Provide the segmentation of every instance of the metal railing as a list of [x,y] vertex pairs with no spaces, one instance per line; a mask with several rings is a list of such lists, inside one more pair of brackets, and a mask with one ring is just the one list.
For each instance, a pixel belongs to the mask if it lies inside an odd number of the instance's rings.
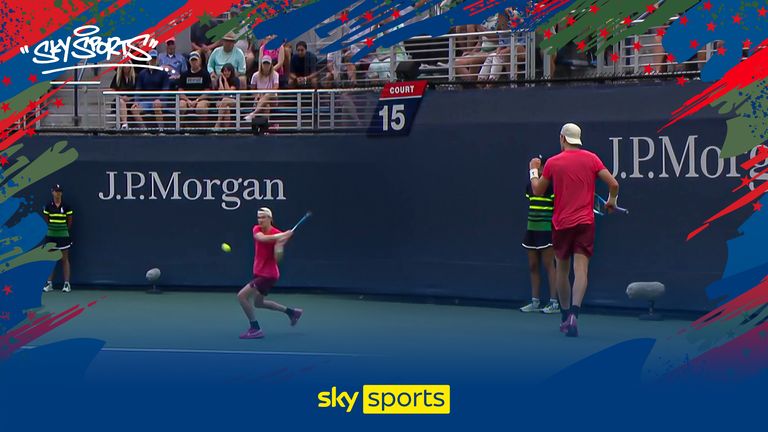
[[[435,83],[482,82],[502,81],[508,83],[559,78],[566,67],[558,60],[553,71],[548,53],[539,54],[534,34],[529,32],[493,31],[476,33],[448,34],[437,37],[415,37],[387,50],[389,59],[382,60],[384,50],[379,50],[374,78],[370,72],[372,56],[353,64],[340,52],[335,76],[321,82],[332,89],[280,90],[118,92],[96,88],[97,82],[74,85],[70,83],[62,90],[79,96],[61,109],[50,109],[48,118],[38,125],[38,129],[84,129],[141,130],[152,129],[175,130],[219,130],[244,131],[251,128],[251,119],[256,116],[266,119],[272,131],[346,130],[364,128],[373,114],[377,99],[377,89],[342,88],[348,86],[375,86],[399,79],[425,79]],[[703,64],[716,52],[717,42],[702,45],[692,58],[671,62],[655,32],[663,27],[649,29],[646,34],[630,37],[606,49],[603,55],[596,56],[592,50],[592,62],[577,68],[577,75],[571,74],[566,77],[594,76],[633,80],[637,77],[666,73],[695,75]],[[471,49],[463,38],[476,37],[480,49]],[[413,63],[397,69],[405,61]],[[345,71],[351,65],[355,70]],[[483,37],[487,42],[483,50]]]
[[[485,32],[443,35],[438,37],[415,37],[394,48],[367,56],[358,62],[349,62],[352,53],[342,54],[343,60],[321,71],[321,76],[333,75],[325,84],[331,86],[376,85],[401,79],[424,79],[436,82],[455,82],[514,81],[544,79],[563,75],[562,68],[567,68],[568,59],[557,59],[552,71],[552,53],[540,53],[534,34],[530,32],[493,31]],[[648,33],[627,38],[616,44],[608,47],[602,55],[598,56],[595,48],[585,54],[593,57],[593,61],[583,67],[576,68],[578,77],[595,75],[606,76],[648,75],[645,66],[651,66],[651,73],[687,73],[698,72],[701,67],[716,51],[716,42],[711,42],[702,46],[692,58],[670,61],[655,31],[664,27],[652,28]],[[463,39],[479,39],[479,43],[469,48],[458,48]],[[615,52],[619,57],[615,62],[610,56]],[[537,59],[543,63],[538,66]]]
[[101,98],[101,81],[52,81],[51,85],[58,88],[56,96],[66,102],[54,109],[49,109],[44,125],[48,127],[86,127],[97,128],[104,127]]
[[381,88],[372,88],[370,89],[341,89],[327,90],[323,89],[317,90],[316,96],[318,109],[316,114],[317,118],[317,129],[322,131],[345,130],[361,130],[367,128],[378,104],[378,98]]
[[263,116],[273,129],[292,131],[310,131],[314,128],[315,90],[219,90],[215,91],[145,91],[141,92],[103,91],[105,106],[105,123],[108,128],[123,130],[139,129],[144,130],[190,130],[201,129],[218,131],[251,129],[252,119]]

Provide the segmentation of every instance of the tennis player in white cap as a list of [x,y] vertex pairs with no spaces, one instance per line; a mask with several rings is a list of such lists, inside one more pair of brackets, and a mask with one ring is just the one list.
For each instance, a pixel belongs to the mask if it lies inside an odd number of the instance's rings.
[[[552,222],[553,226],[552,241],[555,250],[556,264],[556,283],[561,304],[562,320],[560,330],[568,336],[578,336],[577,321],[583,299],[586,293],[589,261],[593,253],[595,233],[594,207],[595,181],[598,177],[609,186],[609,193],[606,208],[610,213],[616,208],[619,188],[619,184],[597,155],[582,148],[581,129],[576,124],[568,123],[562,127],[560,134],[561,152],[548,160],[540,177],[541,159],[535,158],[530,161],[530,180],[534,195],[543,195],[551,183],[554,187],[555,201]],[[575,274],[572,299],[569,279],[572,257]]]
[[252,231],[255,244],[255,253],[253,269],[253,279],[240,290],[237,296],[241,306],[250,323],[249,329],[244,333],[240,335],[240,339],[250,339],[263,338],[264,334],[255,318],[255,311],[254,307],[273,310],[285,313],[288,317],[292,326],[296,324],[303,313],[302,309],[290,308],[273,301],[264,300],[279,278],[280,274],[277,262],[285,243],[291,238],[293,231],[282,232],[273,226],[273,217],[272,212],[269,208],[263,207],[258,210],[258,223],[254,226]]

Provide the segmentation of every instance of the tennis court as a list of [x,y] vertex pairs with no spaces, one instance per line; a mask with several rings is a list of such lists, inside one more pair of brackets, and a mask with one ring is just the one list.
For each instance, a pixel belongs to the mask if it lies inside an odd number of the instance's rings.
[[[471,359],[473,365],[488,365],[475,371],[479,377],[498,378],[522,382],[540,381],[581,359],[617,343],[635,338],[668,338],[690,322],[672,319],[658,322],[642,322],[632,315],[605,315],[586,312],[581,319],[582,335],[578,338],[565,338],[557,329],[560,315],[526,314],[507,308],[422,304],[370,300],[342,295],[281,294],[278,289],[272,297],[283,304],[304,308],[305,313],[297,327],[291,327],[286,316],[277,312],[257,310],[257,317],[267,336],[259,340],[242,340],[237,337],[248,325],[233,293],[209,292],[169,292],[155,296],[138,291],[77,290],[67,295],[57,291],[43,295],[44,310],[60,311],[77,304],[97,303],[80,316],[34,342],[33,347],[74,338],[91,338],[107,342],[86,373],[86,379],[101,382],[130,381],[134,373],[145,378],[155,373],[167,380],[183,380],[193,374],[196,380],[215,382],[262,382],[349,377],[352,371],[380,376],[386,370],[399,371],[391,379],[403,379],[402,370],[410,371],[421,380],[431,377],[438,379]],[[114,375],[116,365],[122,374]]]

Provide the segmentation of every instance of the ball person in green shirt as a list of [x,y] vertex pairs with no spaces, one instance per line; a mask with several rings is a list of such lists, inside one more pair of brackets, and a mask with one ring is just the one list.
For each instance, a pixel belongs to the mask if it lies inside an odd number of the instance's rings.
[[[71,292],[70,277],[70,271],[69,250],[72,244],[70,236],[70,230],[72,226],[73,214],[73,209],[66,203],[62,199],[63,189],[58,183],[52,187],[52,201],[46,205],[43,211],[44,217],[48,225],[48,229],[45,243],[54,243],[53,249],[61,251],[62,255],[61,259],[64,281],[63,292]],[[45,292],[49,292],[53,290],[53,280],[55,272],[55,264],[52,272],[43,290]]]
[[[552,241],[552,220],[554,208],[554,193],[551,185],[543,196],[535,196],[529,183],[526,190],[526,196],[528,203],[527,229],[522,243],[523,247],[527,250],[531,282],[532,298],[531,303],[521,308],[521,312],[541,312],[549,314],[559,313],[560,309],[555,288],[555,259]],[[540,270],[542,263],[547,275],[549,284],[549,300],[547,305],[542,308],[540,297],[541,277]]]

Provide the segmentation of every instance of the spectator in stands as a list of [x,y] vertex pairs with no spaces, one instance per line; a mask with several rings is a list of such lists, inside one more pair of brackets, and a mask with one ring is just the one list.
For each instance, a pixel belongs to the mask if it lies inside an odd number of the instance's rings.
[[665,67],[666,54],[662,45],[662,37],[658,35],[654,29],[650,29],[645,33],[637,38],[641,42],[642,46],[638,53],[638,64],[640,67],[640,73],[644,73],[644,66],[651,65],[655,72],[662,72]]
[[[461,57],[456,58],[454,70],[456,78],[461,80],[472,81],[476,80],[481,66],[489,55],[497,50],[499,40],[498,35],[484,35],[476,39],[475,45],[470,48],[464,50]],[[495,29],[498,17],[494,16],[485,21],[486,24],[470,30],[474,32],[483,32]],[[457,41],[457,48],[459,46]]]
[[284,61],[282,69],[282,73],[278,70],[280,77],[280,84],[281,88],[287,87],[290,75],[291,69],[291,60],[294,50],[292,43],[286,40],[282,46],[282,49],[284,53]]
[[[169,90],[170,86],[169,76],[164,70],[150,69],[143,69],[138,76],[136,88],[137,91],[158,91]],[[163,105],[161,100],[162,96],[138,96],[131,110],[137,113],[138,121],[143,122],[143,115],[154,113],[156,124],[162,129]],[[150,58],[149,65],[153,66],[157,66],[157,60],[158,54],[156,50],[149,51]]]
[[[117,91],[136,91],[136,75],[134,67],[118,67],[115,75],[110,85],[110,89]],[[128,95],[120,95],[116,98],[117,104],[116,103],[117,121],[120,124],[122,129],[127,129],[129,124],[129,116],[128,107],[132,97]],[[136,117],[138,116],[138,107],[134,110],[130,112]],[[125,63],[132,64],[130,59]]]
[[[370,62],[366,74],[369,79],[375,81],[390,81],[392,78],[392,72],[395,71],[399,62],[407,61],[409,58],[405,48],[404,44],[401,42],[390,47],[381,47],[377,48],[374,54],[369,57]],[[373,29],[372,34],[376,34],[376,30],[387,25],[395,19],[391,16],[385,19]],[[396,31],[404,26],[400,25],[386,31]],[[394,58],[391,56],[394,52]]]
[[[237,75],[235,68],[232,64],[227,63],[221,67],[220,74],[217,78],[216,83],[216,90],[240,90],[240,80]],[[221,130],[226,122],[230,121],[230,114],[232,109],[235,105],[237,96],[234,94],[224,94],[221,98],[217,105],[219,113],[218,120],[213,130]]]
[[244,52],[246,57],[246,73],[245,78],[252,77],[254,73],[258,72],[259,66],[259,46],[258,42],[255,38],[249,37],[247,47]]
[[[213,50],[208,61],[207,69],[211,76],[212,82],[218,82],[219,75],[224,65],[229,64],[235,69],[236,73],[235,78],[243,77],[241,84],[245,83],[244,75],[246,71],[246,61],[244,53],[239,48],[235,47],[236,37],[233,32],[229,32],[222,38],[223,45]],[[242,85],[239,88],[243,88],[246,86]]]
[[[328,53],[326,57],[326,68],[324,73],[321,73],[322,79],[328,87],[332,87],[344,81],[348,82],[353,86],[356,81],[356,76],[357,72],[355,64],[351,63],[351,59],[360,49],[360,47],[365,45],[361,44],[354,44],[341,50]],[[354,32],[348,23],[343,23],[340,27],[329,33],[329,38],[335,42],[350,34]],[[349,14],[349,9],[344,9],[331,20],[338,20],[344,14]],[[419,0],[423,2],[427,0]]]
[[[480,43],[480,37],[473,34],[484,31],[481,25],[475,24],[469,24],[452,27],[449,33],[460,34],[467,34],[467,37],[455,37],[455,44],[458,55],[463,56],[475,51],[475,47]],[[439,9],[444,13],[455,7],[465,0],[443,0],[439,5]]]
[[180,108],[185,111],[192,111],[202,116],[206,115],[208,111],[209,102],[207,94],[198,94],[186,95],[183,91],[203,91],[212,89],[212,84],[209,73],[201,67],[201,56],[199,52],[193,51],[189,55],[190,69],[182,75],[179,82],[180,100]]
[[276,49],[266,49],[266,45],[276,37],[275,35],[270,35],[262,41],[259,47],[259,58],[266,56],[270,57],[272,60],[274,70],[278,73],[279,79],[279,84],[281,88],[288,86],[288,77],[287,72],[290,61],[290,44],[284,43]]
[[357,68],[355,64],[351,62],[352,57],[361,49],[356,45],[352,45],[348,48],[345,48],[341,50],[327,54],[326,67],[323,80],[325,81],[327,86],[332,87],[340,83],[345,82],[353,86],[356,84],[357,76]]
[[201,63],[205,65],[211,52],[222,44],[222,41],[213,42],[211,38],[206,35],[207,32],[219,24],[216,20],[210,20],[208,24],[203,24],[197,22],[191,26],[190,33],[190,41],[193,49],[201,54]]
[[[254,90],[273,90],[279,88],[279,77],[273,66],[271,57],[265,55],[261,59],[261,64],[258,72],[253,75],[250,84],[250,88]],[[254,107],[254,111],[246,116],[245,119],[248,123],[257,115],[265,111],[269,107],[271,100],[275,97],[275,93],[259,93],[255,95]]]
[[186,58],[176,53],[176,40],[172,37],[166,41],[166,53],[161,53],[158,57],[158,66],[169,66],[170,70],[169,75],[171,86],[174,89],[178,87],[178,82],[182,74],[188,71]]
[[[495,81],[499,79],[502,71],[512,69],[512,76],[516,76],[516,65],[510,65],[511,39],[514,35],[505,32],[510,30],[508,13],[499,13],[497,19],[496,30],[503,33],[498,34],[498,44],[496,50],[486,57],[477,77],[479,81]],[[520,45],[515,47],[518,54],[518,62],[521,55],[524,62],[525,50],[525,46]],[[512,12],[512,18],[517,17],[516,12]]]
[[318,70],[317,65],[318,61],[315,55],[307,50],[307,44],[303,41],[296,42],[296,53],[291,56],[291,70],[289,84],[290,87],[306,87],[310,85],[313,87],[318,87]]
[[[579,50],[575,42],[569,42],[556,53],[555,62],[555,67],[552,73],[554,78],[574,78],[588,76],[596,71],[596,47],[586,50]],[[556,30],[559,31],[565,23],[561,23],[557,25]],[[588,46],[590,41],[586,40]]]

